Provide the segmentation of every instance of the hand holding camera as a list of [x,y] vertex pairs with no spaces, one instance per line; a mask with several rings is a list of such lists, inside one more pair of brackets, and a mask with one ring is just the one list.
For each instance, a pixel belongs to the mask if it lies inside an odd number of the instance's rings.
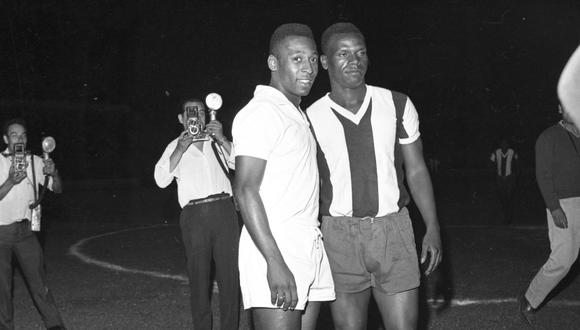
[[23,171],[17,171],[13,164],[9,169],[9,173],[8,180],[12,182],[13,185],[17,185],[27,177],[27,174],[25,170]]
[[182,153],[185,152],[194,141],[194,137],[190,134],[189,130],[186,130],[181,133],[178,139],[178,142],[177,149],[181,151]]

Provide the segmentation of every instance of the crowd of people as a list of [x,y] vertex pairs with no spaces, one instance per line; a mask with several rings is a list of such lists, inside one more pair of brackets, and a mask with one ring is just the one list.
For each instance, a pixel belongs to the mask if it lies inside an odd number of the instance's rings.
[[[194,329],[211,329],[211,264],[215,263],[215,275],[219,290],[221,329],[238,329],[240,304],[251,311],[254,329],[315,329],[322,302],[328,302],[335,329],[366,329],[370,297],[375,300],[386,329],[416,329],[418,320],[421,271],[427,276],[437,269],[443,257],[441,238],[432,184],[424,157],[418,112],[408,95],[364,82],[370,60],[364,34],[352,23],[335,23],[323,30],[320,51],[309,26],[291,22],[278,27],[271,36],[266,64],[270,72],[269,85],[257,85],[252,99],[236,114],[232,127],[233,141],[229,141],[215,117],[206,124],[204,101],[195,98],[184,100],[178,108],[179,135],[168,144],[155,167],[154,178],[161,189],[176,181],[181,212],[179,222],[185,251]],[[26,124],[18,119],[6,122],[2,133],[7,147],[0,160],[0,328],[12,329],[12,257],[17,258],[47,329],[65,328],[45,279],[42,251],[30,224],[31,210],[28,206],[36,200],[38,186],[47,175],[48,189],[61,192],[61,179],[52,159],[28,155],[25,170],[14,168],[15,144],[26,143]],[[576,259],[580,245],[580,136],[577,123],[578,98],[562,96],[561,121],[541,134],[536,146],[537,179],[546,204],[552,254],[527,289],[518,299],[522,317],[532,325],[534,312]],[[506,223],[511,221],[513,188],[512,165],[518,155],[505,143],[490,156],[496,167]],[[327,72],[331,90],[306,109],[301,109],[301,99],[309,94],[321,67]],[[422,241],[417,244],[407,206],[412,198],[426,226]],[[559,92],[578,91],[578,53],[570,66],[577,73],[565,74]],[[191,127],[191,119],[196,119],[203,134]]]

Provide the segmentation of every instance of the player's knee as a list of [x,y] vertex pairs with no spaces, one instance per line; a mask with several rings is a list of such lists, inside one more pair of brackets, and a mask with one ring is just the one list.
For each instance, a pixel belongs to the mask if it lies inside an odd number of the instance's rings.
[[361,330],[366,329],[367,320],[367,316],[365,312],[365,314],[356,312],[356,311],[351,310],[347,312],[341,312],[333,311],[332,316],[333,316],[334,326],[336,330]]
[[383,321],[386,329],[393,330],[411,330],[416,329],[417,325],[417,313],[397,313],[390,318]]
[[366,317],[343,317],[339,319],[337,319],[333,317],[334,322],[334,326],[336,330],[362,330],[366,329]]

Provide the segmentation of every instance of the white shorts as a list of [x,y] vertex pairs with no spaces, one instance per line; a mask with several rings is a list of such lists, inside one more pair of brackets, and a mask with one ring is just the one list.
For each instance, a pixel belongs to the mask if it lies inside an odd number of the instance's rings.
[[[302,227],[289,230],[285,229],[281,232],[273,232],[274,237],[285,261],[293,275],[297,286],[298,300],[295,310],[304,310],[307,301],[330,301],[335,299],[334,285],[328,259],[324,247],[320,230],[316,227]],[[240,285],[243,298],[244,309],[255,308],[281,308],[271,303],[271,294],[267,279],[267,266],[264,258],[255,245],[244,226],[240,237],[239,254]]]

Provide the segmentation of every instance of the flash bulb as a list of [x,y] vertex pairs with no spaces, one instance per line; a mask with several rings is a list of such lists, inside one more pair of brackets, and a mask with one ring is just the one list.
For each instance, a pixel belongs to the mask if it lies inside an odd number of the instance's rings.
[[216,110],[220,109],[223,103],[222,97],[217,93],[211,93],[206,96],[206,97],[205,101],[207,106],[210,110]]

